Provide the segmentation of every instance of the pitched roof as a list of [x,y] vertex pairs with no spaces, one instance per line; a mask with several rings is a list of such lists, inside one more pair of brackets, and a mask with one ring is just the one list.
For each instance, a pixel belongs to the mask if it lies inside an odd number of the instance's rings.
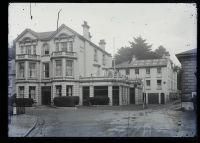
[[167,64],[167,59],[165,58],[161,59],[154,59],[140,60],[130,61],[132,62],[126,61],[115,66],[117,68],[126,68],[130,67],[128,68],[133,67],[145,67],[160,66],[166,66]]
[[197,48],[189,50],[188,50],[181,53],[176,54],[176,56],[187,55],[196,54],[197,52]]
[[88,42],[93,46],[97,48],[101,51],[102,51],[108,55],[111,56],[111,54],[107,52],[92,42],[87,39],[83,36],[78,33],[64,24],[63,24],[58,28],[59,29],[55,31],[41,32],[36,32],[30,29],[26,29],[14,40],[15,42],[27,32],[30,32],[31,33],[39,39],[42,40],[49,40],[55,35],[63,28],[66,28],[67,29],[78,36],[80,38]]

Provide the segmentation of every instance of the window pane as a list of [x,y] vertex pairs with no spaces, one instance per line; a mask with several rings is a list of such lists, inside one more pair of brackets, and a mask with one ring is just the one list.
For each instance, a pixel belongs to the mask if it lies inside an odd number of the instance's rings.
[[23,78],[24,76],[24,63],[19,63],[19,77]]
[[73,68],[73,66],[72,63],[73,65],[72,61],[68,60],[66,62],[66,76],[72,76]]
[[60,85],[56,85],[56,96],[61,96],[61,90],[62,86]]
[[62,41],[61,46],[62,51],[67,51],[67,42],[63,42]]
[[62,72],[61,74],[62,68],[62,62],[61,64],[62,61],[61,60],[57,60],[56,63],[56,76],[61,76]]
[[36,63],[29,63],[29,77],[35,77],[36,75]]
[[59,43],[56,43],[56,51],[59,51]]

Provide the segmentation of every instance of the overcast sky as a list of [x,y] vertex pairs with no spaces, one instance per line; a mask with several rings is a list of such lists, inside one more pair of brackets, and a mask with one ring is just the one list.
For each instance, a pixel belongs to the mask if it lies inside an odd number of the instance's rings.
[[[176,53],[178,53],[195,48],[197,48],[197,20],[196,18],[197,12],[195,4],[146,4],[112,4],[114,3],[106,4],[96,4],[64,3],[59,4],[35,3],[31,3],[31,9],[32,21],[30,14],[30,3],[11,3],[9,6],[9,43],[11,43],[24,29],[29,28],[37,32],[53,31],[56,30],[57,22],[57,15],[59,10],[62,9],[60,13],[59,25],[64,24],[82,35],[82,25],[84,20],[87,21],[90,28],[90,32],[92,36],[92,42],[98,45],[99,39],[105,39],[106,43],[106,50],[113,55],[114,51],[116,53],[118,48],[125,46],[129,46],[129,41],[132,41],[134,37],[140,36],[148,41],[146,42],[153,45],[152,50],[156,49],[159,45],[163,45],[170,53],[171,57],[175,64],[180,65],[180,64],[175,56]],[[113,50],[113,45],[115,45],[115,50]]]

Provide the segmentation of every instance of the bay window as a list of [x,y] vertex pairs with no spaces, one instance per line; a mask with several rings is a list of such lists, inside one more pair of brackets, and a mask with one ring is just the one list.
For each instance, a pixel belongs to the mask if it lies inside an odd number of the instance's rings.
[[30,62],[29,65],[29,76],[30,78],[35,77],[36,77],[36,63]]
[[36,97],[36,87],[34,86],[29,86],[29,98],[35,99]]
[[19,65],[19,73],[18,71],[19,75],[19,78],[24,78],[25,72],[25,65],[24,67],[25,63],[24,62],[20,62]]
[[62,61],[60,60],[56,60],[56,69],[55,67],[56,72],[55,70],[56,76],[62,76]]
[[67,60],[66,63],[66,76],[72,76],[73,74],[73,62],[71,60]]
[[49,76],[49,63],[43,63],[43,76],[44,78],[48,78]]

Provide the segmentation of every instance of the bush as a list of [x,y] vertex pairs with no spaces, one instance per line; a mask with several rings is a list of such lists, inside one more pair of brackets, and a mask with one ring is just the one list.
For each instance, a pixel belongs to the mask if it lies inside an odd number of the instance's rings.
[[64,107],[74,107],[74,106],[79,104],[79,96],[62,96],[60,97],[55,97],[53,101],[55,106]]
[[92,105],[108,105],[109,103],[109,97],[105,97],[98,96],[94,97],[90,97],[89,100]]
[[32,107],[32,105],[34,102],[32,98],[14,98],[13,103],[14,104],[15,103],[17,107]]

